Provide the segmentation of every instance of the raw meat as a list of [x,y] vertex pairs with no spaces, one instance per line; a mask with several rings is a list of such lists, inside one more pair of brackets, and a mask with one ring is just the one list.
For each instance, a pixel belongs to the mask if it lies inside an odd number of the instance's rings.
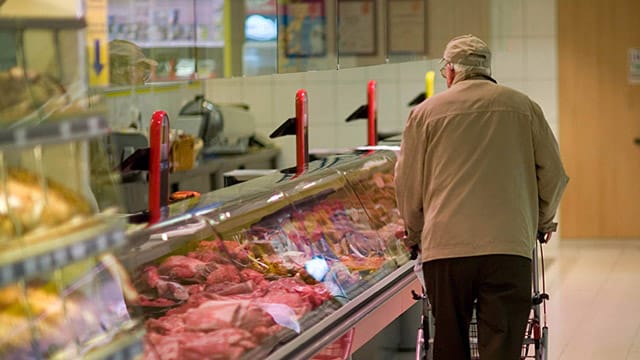
[[162,262],[158,268],[158,274],[168,276],[173,279],[188,280],[194,280],[206,278],[210,271],[206,263],[195,258],[179,255],[169,257]]
[[212,333],[206,334],[191,335],[188,340],[183,345],[182,359],[187,360],[232,360],[239,359],[243,353],[257,346],[254,336],[250,333],[244,330],[235,328],[229,328],[216,331]]
[[179,283],[163,280],[158,273],[158,269],[154,266],[149,266],[144,269],[144,276],[145,276],[147,285],[157,290],[158,296],[166,299],[183,301],[189,298],[189,291]]
[[157,333],[165,335],[167,334],[184,332],[183,331],[185,328],[184,320],[182,316],[178,315],[166,315],[159,319],[151,319],[147,320],[146,324],[148,333]]
[[145,360],[180,360],[180,345],[179,338],[174,336],[166,336],[155,333],[149,333],[144,337],[143,347]]
[[186,329],[190,331],[209,331],[233,327],[237,321],[240,312],[245,311],[246,305],[238,301],[212,301],[214,300],[203,303],[198,307],[186,312],[183,317]]
[[241,282],[241,278],[240,273],[237,268],[233,265],[214,265],[213,269],[206,279],[206,284],[213,284],[225,282],[230,282],[237,283]]
[[168,299],[162,298],[157,298],[153,299],[148,297],[144,295],[140,295],[138,299],[138,305],[142,306],[151,307],[168,307],[172,306],[176,304],[176,302]]
[[226,282],[228,281],[207,286],[205,291],[209,292],[224,296],[243,294],[249,294],[253,292],[256,288],[256,286],[252,280],[250,280],[240,283]]

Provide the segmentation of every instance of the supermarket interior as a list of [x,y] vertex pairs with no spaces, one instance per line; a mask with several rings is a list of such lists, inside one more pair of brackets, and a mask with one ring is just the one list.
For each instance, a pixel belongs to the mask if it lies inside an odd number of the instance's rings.
[[556,218],[560,226],[548,244],[536,246],[537,274],[532,279],[549,298],[534,305],[523,343],[522,358],[561,360],[605,359],[640,360],[640,58],[640,32],[637,28],[639,0],[105,0],[0,0],[0,359],[253,359],[380,360],[429,359],[430,337],[437,328],[428,310],[410,251],[404,245],[405,228],[396,200],[394,170],[408,117],[415,106],[448,88],[440,74],[442,53],[450,38],[471,33],[486,41],[492,52],[491,76],[501,84],[520,91],[539,104],[559,144],[563,163],[570,180]]

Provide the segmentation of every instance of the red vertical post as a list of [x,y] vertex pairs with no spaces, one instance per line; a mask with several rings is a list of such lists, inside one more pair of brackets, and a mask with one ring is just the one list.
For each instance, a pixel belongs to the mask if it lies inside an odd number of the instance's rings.
[[296,108],[296,175],[300,175],[307,169],[309,160],[308,145],[308,98],[306,90],[302,89],[299,89],[296,94],[295,104]]
[[377,105],[376,84],[376,80],[370,80],[368,84],[367,92],[368,110],[368,145],[373,146],[377,145]]
[[168,207],[169,199],[168,192],[169,156],[170,145],[169,132],[170,127],[168,116],[165,111],[157,111],[152,114],[150,129],[149,180],[148,200],[150,217],[149,224],[153,224],[165,217]]

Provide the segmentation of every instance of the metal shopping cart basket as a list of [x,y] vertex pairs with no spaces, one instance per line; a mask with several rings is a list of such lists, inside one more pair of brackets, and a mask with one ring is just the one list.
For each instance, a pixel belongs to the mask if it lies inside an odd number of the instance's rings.
[[[539,235],[533,251],[532,264],[532,306],[529,319],[525,331],[521,359],[547,360],[548,352],[548,330],[546,316],[546,301],[550,299],[545,290],[546,286],[545,281],[544,257],[542,245],[546,241],[543,233]],[[422,313],[417,336],[415,360],[428,360],[432,358],[431,346],[433,342],[433,336],[435,329],[435,322],[432,316],[429,301],[426,295],[421,263],[418,258],[414,270],[422,285],[422,294],[411,291],[414,299],[422,302]],[[471,360],[480,360],[478,348],[478,335],[475,311],[469,329],[471,353]]]

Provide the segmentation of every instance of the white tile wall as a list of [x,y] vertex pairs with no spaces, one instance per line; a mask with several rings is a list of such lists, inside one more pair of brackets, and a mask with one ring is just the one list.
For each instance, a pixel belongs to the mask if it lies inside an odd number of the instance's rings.
[[[271,131],[286,119],[295,115],[294,98],[299,87],[308,90],[310,114],[310,146],[326,148],[358,145],[366,140],[366,124],[363,120],[345,124],[344,119],[359,106],[366,102],[366,87],[369,80],[376,80],[378,85],[378,104],[379,129],[383,131],[401,131],[410,109],[407,103],[420,92],[424,91],[424,73],[429,70],[436,71],[435,93],[445,90],[446,85],[439,75],[439,55],[432,60],[332,70],[274,75],[254,78],[220,79],[209,80],[206,87],[208,97],[215,101],[240,101],[249,104],[256,115],[256,122],[259,129]],[[491,35],[487,40],[494,53],[493,74],[499,82],[525,92],[541,105],[552,127],[557,130],[557,81],[556,0],[491,0]],[[280,167],[295,165],[293,136],[277,140],[282,145],[283,155]],[[445,11],[438,7],[431,11]]]
[[257,126],[266,126],[274,130],[279,124],[275,123],[274,113],[273,86],[273,76],[270,75],[266,76],[262,76],[248,77],[244,79],[243,90],[243,95],[242,102],[250,106],[250,110],[254,115]]
[[526,74],[528,79],[538,79],[553,80],[557,79],[557,43],[555,37],[549,36],[544,37],[529,37],[525,39],[526,57]]
[[496,37],[488,41],[488,45],[492,48],[492,74],[501,82],[509,80],[522,80],[526,78],[526,73],[527,55],[524,38],[520,37]]
[[346,123],[343,126],[342,123],[336,133],[336,143],[337,147],[351,147],[365,145],[367,142],[367,125],[366,121],[358,121],[354,122]]
[[490,23],[492,34],[499,34],[505,37],[522,37],[524,33],[524,21],[523,23],[524,13],[523,0],[493,0],[491,3],[491,10],[490,12],[492,20]]

